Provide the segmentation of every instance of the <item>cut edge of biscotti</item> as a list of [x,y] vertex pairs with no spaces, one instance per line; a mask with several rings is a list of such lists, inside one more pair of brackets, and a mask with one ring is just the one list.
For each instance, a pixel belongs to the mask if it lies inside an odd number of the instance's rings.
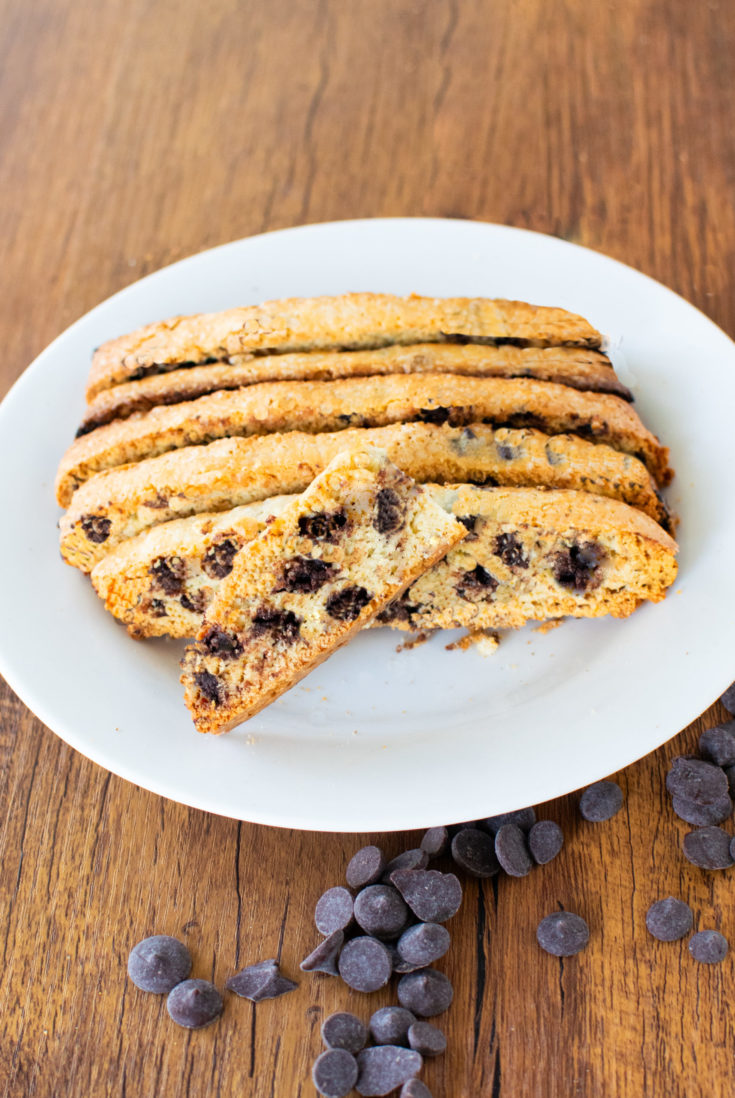
[[370,448],[338,454],[306,490],[266,522],[265,529],[241,549],[210,603],[195,644],[187,648],[181,665],[185,699],[199,732],[225,732],[258,713],[332,654],[467,534],[465,527],[378,450]]

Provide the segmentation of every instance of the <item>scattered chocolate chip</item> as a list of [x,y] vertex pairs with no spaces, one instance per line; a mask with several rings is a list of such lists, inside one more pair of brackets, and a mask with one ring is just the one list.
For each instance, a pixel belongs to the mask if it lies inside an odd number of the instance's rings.
[[728,780],[722,769],[711,763],[697,759],[678,757],[673,760],[666,781],[666,787],[670,794],[682,797],[690,802],[699,805],[712,805],[728,793]]
[[498,582],[482,565],[477,564],[475,568],[464,573],[455,586],[457,593],[466,600],[471,601],[492,594],[498,586]]
[[204,632],[201,642],[210,654],[223,659],[235,659],[242,654],[243,648],[241,643],[236,635],[226,632],[216,625],[212,625]]
[[226,981],[226,988],[234,992],[241,997],[257,1002],[266,999],[276,998],[296,989],[298,985],[280,974],[278,964],[274,958],[248,966]]
[[344,943],[344,932],[340,929],[328,935],[300,964],[301,971],[318,972],[331,975],[338,975],[337,960]]
[[395,887],[385,884],[374,884],[366,887],[360,891],[354,902],[354,913],[357,923],[366,933],[381,938],[396,938],[404,928],[409,918],[409,912],[405,902]]
[[358,617],[364,607],[370,602],[371,596],[363,586],[352,585],[344,588],[340,591],[335,592],[327,598],[325,606],[327,613],[336,620],[345,621],[352,621]]
[[735,798],[735,765],[728,767],[724,770],[728,783],[729,794],[731,798]]
[[543,820],[534,824],[528,833],[528,847],[535,862],[539,865],[546,864],[556,857],[561,850],[564,842],[563,832],[558,824],[550,820]]
[[527,568],[529,563],[528,558],[525,554],[522,542],[514,532],[501,533],[495,538],[493,552],[510,568]]
[[321,1027],[321,1034],[324,1044],[331,1049],[341,1049],[354,1054],[360,1051],[367,1043],[368,1037],[368,1030],[361,1020],[349,1012],[337,1012],[325,1019]]
[[89,515],[81,517],[81,525],[84,533],[88,540],[93,543],[98,544],[102,543],[109,538],[111,527],[111,520],[102,516],[96,515]]
[[662,941],[673,941],[682,938],[691,930],[693,923],[693,914],[691,908],[684,902],[672,896],[652,903],[646,914],[646,925],[649,932],[656,939]]
[[376,494],[376,512],[374,520],[374,525],[378,532],[385,535],[399,531],[405,524],[405,507],[397,492],[390,488],[382,488]]
[[188,949],[182,942],[168,935],[156,935],[145,939],[135,945],[129,955],[127,966],[128,975],[137,988],[144,991],[159,994],[166,994],[188,977],[193,963]]
[[268,607],[263,605],[256,613],[253,618],[252,634],[257,637],[269,633],[273,634],[275,638],[291,643],[298,639],[300,631],[301,619],[289,610],[280,610]]
[[334,931],[346,929],[353,921],[354,906],[353,897],[347,889],[341,886],[335,886],[324,892],[317,902],[315,910],[315,924],[318,931],[324,935],[331,935]]
[[399,854],[389,862],[385,868],[382,879],[389,882],[394,871],[407,869],[424,869],[428,865],[429,857],[426,851],[421,848],[413,848]]
[[717,765],[724,768],[735,764],[735,720],[710,728],[701,734],[699,741],[700,751],[708,760]]
[[731,714],[735,715],[735,681],[723,694],[719,700],[725,709]]
[[582,794],[579,804],[579,809],[583,818],[591,822],[600,822],[608,820],[615,816],[622,806],[623,802],[623,794],[621,788],[613,781],[605,780],[593,784],[586,788]]
[[312,1079],[317,1092],[325,1098],[345,1098],[352,1092],[358,1077],[358,1065],[354,1056],[342,1048],[327,1050],[321,1054],[314,1063],[312,1069]]
[[408,1035],[409,1047],[418,1052],[424,1057],[433,1057],[442,1053],[446,1050],[447,1041],[443,1032],[437,1027],[430,1023],[423,1021],[417,1021],[409,1028]]
[[404,931],[396,944],[397,952],[400,960],[416,969],[427,967],[444,955],[449,948],[451,941],[450,935],[445,927],[437,923],[427,923],[421,922]]
[[571,956],[580,952],[588,943],[590,934],[588,925],[585,920],[578,915],[565,911],[558,911],[549,915],[540,922],[537,929],[537,940],[542,949],[555,956],[562,957]]
[[501,827],[509,823],[513,823],[524,831],[528,832],[536,821],[536,814],[532,807],[521,809],[487,818],[479,822],[480,826],[489,832],[493,835],[497,834]]
[[227,576],[232,571],[234,559],[240,547],[237,542],[229,538],[225,538],[211,545],[206,552],[202,561],[202,569],[211,579],[221,579]]
[[715,870],[728,868],[734,864],[730,851],[730,847],[732,836],[718,826],[706,826],[691,832],[684,836],[683,843],[683,852],[688,861],[700,868],[710,870]]
[[558,551],[552,555],[552,573],[559,584],[580,593],[598,586],[601,581],[601,571],[600,566],[604,557],[604,551],[601,546],[592,541],[581,545],[573,545]]
[[216,987],[208,981],[201,979],[186,979],[175,986],[170,992],[167,999],[167,1009],[172,1020],[179,1025],[188,1028],[201,1028],[211,1023],[221,1014],[223,1007],[222,997]]
[[211,673],[207,671],[195,672],[193,678],[198,688],[205,699],[215,705],[221,705],[225,696],[224,686],[221,680]]
[[332,579],[337,569],[335,565],[317,558],[298,556],[283,562],[280,578],[273,590],[277,592],[283,591],[305,593],[310,593],[318,590]]
[[414,1078],[405,1083],[400,1092],[399,1098],[434,1098],[428,1088],[421,1080]]
[[308,516],[300,516],[299,521],[299,533],[314,540],[337,541],[340,535],[345,529],[347,525],[347,517],[343,511],[328,513],[321,513]]
[[453,837],[451,844],[451,856],[455,863],[466,872],[473,876],[480,878],[488,878],[499,872],[500,866],[496,856],[493,839],[485,832],[477,829],[468,827],[461,830]]
[[385,857],[378,846],[370,845],[360,849],[351,859],[346,870],[346,879],[350,888],[358,889],[377,882],[383,874],[386,866]]
[[731,816],[733,808],[733,802],[728,794],[711,805],[698,805],[688,801],[682,797],[674,796],[672,800],[672,807],[677,816],[687,822],[698,827],[715,825],[723,822]]
[[453,998],[452,984],[445,975],[431,968],[427,968],[401,977],[396,988],[400,1004],[420,1017],[429,1017],[440,1014],[450,1006]]
[[395,871],[391,880],[419,921],[439,923],[447,921],[459,910],[462,898],[462,890],[460,882],[454,874],[441,872],[436,870],[409,869]]
[[362,1050],[357,1057],[359,1073],[356,1085],[357,1092],[365,1098],[376,1098],[387,1095],[417,1074],[422,1067],[422,1057],[418,1053],[408,1049],[389,1045],[383,1045]]
[[154,584],[158,587],[168,596],[177,595],[181,593],[185,576],[185,568],[184,561],[179,557],[174,556],[169,558],[161,557],[154,560],[149,569],[149,573],[153,578]]
[[449,833],[447,828],[442,826],[427,829],[420,843],[420,849],[426,853],[430,859],[438,857],[445,853],[449,844]]
[[533,862],[528,850],[526,836],[522,829],[515,824],[510,823],[502,826],[495,836],[494,846],[496,858],[505,872],[513,877],[521,877],[527,875],[533,866]]
[[719,932],[707,929],[694,934],[690,940],[688,948],[694,959],[701,963],[712,964],[721,962],[727,954],[729,946],[726,938]]
[[345,983],[355,990],[363,992],[372,992],[384,986],[388,981],[392,972],[392,956],[381,941],[368,936],[361,936],[348,941],[343,948],[338,961],[339,972]]
[[369,1021],[369,1033],[376,1045],[408,1046],[408,1030],[417,1020],[412,1012],[400,1006],[388,1006],[375,1011]]

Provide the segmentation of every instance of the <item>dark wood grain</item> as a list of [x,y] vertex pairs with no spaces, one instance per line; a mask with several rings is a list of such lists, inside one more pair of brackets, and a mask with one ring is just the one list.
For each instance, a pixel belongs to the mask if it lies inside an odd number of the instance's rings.
[[[724,0],[630,0],[626,4],[513,0],[420,3],[407,0],[187,0],[0,0],[0,234],[3,241],[0,380],[4,390],[52,337],[101,299],[163,263],[233,238],[297,223],[358,216],[435,215],[492,220],[549,232],[610,253],[670,285],[734,333],[735,131],[732,125],[735,7]],[[0,1096],[205,1095],[292,1098],[314,1094],[308,1075],[325,1011],[352,1007],[365,1016],[389,995],[361,999],[326,977],[304,978],[297,993],[274,1003],[230,1002],[219,1024],[192,1035],[169,1024],[162,999],[137,993],[124,976],[131,943],[151,931],[181,934],[193,949],[196,973],[222,982],[238,965],[277,954],[290,974],[315,940],[310,914],[320,888],[340,881],[348,858],[362,838],[276,831],[217,818],[162,800],[100,770],[57,740],[4,687],[0,696],[0,941]],[[733,967],[694,965],[683,944],[657,944],[645,934],[644,913],[652,899],[671,893],[690,900],[698,924],[735,932],[731,877],[694,871],[679,854],[684,826],[668,808],[662,782],[669,757],[694,748],[699,730],[724,714],[715,708],[669,745],[624,772],[625,810],[606,826],[582,823],[573,796],[544,808],[568,833],[562,857],[526,879],[469,885],[445,968],[455,983],[456,1002],[444,1019],[450,1050],[424,1072],[436,1096],[484,1095],[488,1098],[725,1095],[733,1083]],[[535,948],[538,917],[561,905],[579,911],[591,922],[592,944],[581,956],[561,963]],[[391,854],[415,841],[415,835],[379,837]],[[677,690],[662,679],[651,690]]]

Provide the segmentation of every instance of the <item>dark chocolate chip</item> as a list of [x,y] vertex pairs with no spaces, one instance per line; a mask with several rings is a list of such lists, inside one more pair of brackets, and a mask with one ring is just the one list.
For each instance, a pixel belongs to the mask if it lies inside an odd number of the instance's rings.
[[216,625],[212,625],[204,632],[201,642],[210,654],[223,659],[235,659],[242,654],[243,648],[241,643],[236,635],[226,632]]
[[495,852],[493,839],[485,832],[474,828],[465,828],[456,833],[451,844],[451,855],[455,863],[466,872],[478,878],[488,878],[496,874],[500,867]]
[[392,957],[384,944],[377,939],[367,936],[361,936],[348,941],[343,948],[338,961],[339,972],[345,983],[355,990],[363,992],[372,992],[386,985],[392,973]]
[[735,798],[735,765],[725,768],[724,772],[728,781],[729,794],[731,798]]
[[300,517],[298,522],[300,535],[316,540],[323,540],[333,542],[337,541],[347,525],[347,518],[343,510],[329,513],[321,513]]
[[396,938],[402,932],[409,918],[409,911],[399,892],[392,885],[382,884],[373,884],[362,889],[354,901],[354,915],[359,926],[368,934],[382,938]]
[[446,1049],[447,1042],[444,1033],[437,1027],[430,1023],[423,1021],[418,1021],[411,1026],[408,1032],[408,1040],[410,1048],[418,1052],[424,1057],[433,1057],[443,1053]]
[[300,964],[301,970],[308,972],[318,972],[333,975],[338,975],[337,960],[344,943],[344,931],[336,930],[325,938]]
[[202,561],[202,569],[211,579],[221,579],[229,575],[233,567],[234,558],[240,547],[238,543],[230,538],[225,538],[212,544],[206,552]]
[[413,1077],[421,1070],[422,1058],[418,1053],[408,1049],[389,1045],[381,1045],[376,1047],[362,1050],[357,1057],[359,1073],[356,1085],[357,1093],[366,1098],[376,1098],[387,1095]]
[[356,619],[366,605],[370,602],[371,596],[363,586],[352,585],[335,592],[329,596],[325,604],[327,613],[336,620],[345,621],[352,621]]
[[450,409],[442,406],[438,406],[435,408],[425,408],[420,410],[418,417],[420,421],[427,423],[441,426],[449,420],[450,416]]
[[477,540],[478,535],[477,530],[477,524],[479,520],[479,516],[475,515],[469,515],[467,516],[456,516],[457,520],[464,525],[468,532],[465,540],[469,542],[470,541]]
[[221,1014],[223,1007],[222,997],[216,987],[208,981],[201,979],[188,979],[177,984],[170,992],[167,999],[167,1009],[172,1020],[179,1025],[188,1028],[200,1028],[211,1023]]
[[427,968],[401,977],[396,988],[400,1004],[420,1017],[430,1017],[440,1014],[450,1006],[453,998],[452,984],[445,975],[431,968]]
[[723,694],[720,699],[721,703],[728,712],[735,715],[735,681]]
[[441,856],[447,851],[449,844],[449,833],[447,828],[443,826],[428,828],[421,841],[420,847],[428,856],[431,859]]
[[312,1069],[312,1080],[317,1091],[324,1098],[345,1098],[352,1092],[358,1077],[358,1065],[354,1056],[342,1048],[329,1049],[321,1054],[314,1063]]
[[354,1054],[360,1051],[367,1043],[368,1037],[368,1030],[361,1020],[349,1012],[337,1012],[325,1019],[321,1027],[321,1034],[324,1044],[331,1049],[341,1049]]
[[378,532],[385,535],[396,532],[405,525],[405,505],[396,491],[390,488],[382,488],[376,494],[376,511],[374,521],[374,525]]
[[482,565],[478,564],[474,569],[466,571],[460,578],[455,586],[457,593],[463,598],[469,601],[492,594],[498,587],[498,582]]
[[734,864],[730,849],[732,836],[718,826],[706,826],[691,832],[684,836],[683,843],[683,852],[688,861],[700,868],[710,870],[716,870],[728,868]]
[[429,857],[426,851],[420,848],[413,848],[399,854],[388,863],[384,870],[383,877],[384,881],[390,881],[392,873],[398,870],[411,869],[424,869],[428,865]]
[[504,813],[479,821],[480,827],[494,835],[499,831],[501,827],[509,823],[513,823],[527,833],[536,821],[536,815],[533,807],[528,807],[510,812]]
[[225,695],[224,685],[221,680],[211,673],[206,671],[195,672],[193,676],[195,682],[198,688],[205,699],[215,705],[222,705]]
[[493,552],[510,568],[527,568],[529,563],[524,551],[523,544],[515,533],[507,532],[499,535],[495,538]]
[[731,797],[727,795],[711,805],[700,806],[675,795],[672,799],[672,807],[677,816],[687,822],[698,827],[720,824],[731,816],[733,808]]
[[550,820],[543,820],[534,824],[528,833],[528,846],[531,854],[536,863],[540,865],[546,864],[556,857],[562,848],[564,841],[564,835],[558,824]]
[[292,643],[298,639],[302,620],[289,610],[280,610],[268,607],[263,605],[256,613],[253,618],[252,634],[256,637],[266,634],[272,634],[275,639],[283,640],[288,643]]
[[408,1046],[408,1030],[417,1020],[412,1012],[400,1006],[388,1006],[378,1010],[371,1016],[369,1024],[369,1033],[376,1045]]
[[346,872],[346,879],[350,888],[358,889],[377,882],[382,876],[386,866],[385,858],[382,851],[377,846],[369,845],[357,851],[348,864]]
[[182,607],[189,612],[201,614],[206,609],[207,599],[204,591],[201,590],[190,595],[186,594],[182,594],[179,600]]
[[296,989],[298,985],[280,974],[278,965],[275,959],[271,959],[248,966],[226,981],[226,988],[234,992],[241,997],[257,1002],[266,999],[276,998]]
[[533,866],[533,862],[528,850],[526,834],[515,824],[510,823],[502,826],[495,836],[495,854],[499,863],[506,873],[515,877],[521,877],[527,875]]
[[520,455],[520,447],[511,444],[496,442],[496,447],[498,455],[502,460],[511,461],[517,459]]
[[690,940],[688,948],[694,959],[700,963],[713,964],[721,962],[727,954],[729,946],[726,938],[719,932],[709,929],[695,933]]
[[595,783],[584,790],[579,803],[579,810],[584,819],[593,822],[601,822],[611,819],[621,809],[623,802],[623,794],[621,788],[614,782],[606,780]]
[[421,922],[404,931],[396,944],[397,953],[402,961],[416,969],[427,967],[444,955],[449,948],[451,941],[450,934],[444,926],[437,923],[425,923]]
[[158,618],[167,616],[167,612],[165,604],[162,599],[152,599],[149,605],[149,610],[152,615],[153,616]]
[[427,1086],[420,1080],[415,1078],[405,1083],[400,1092],[399,1098],[433,1098],[432,1094]]
[[181,594],[185,577],[185,568],[184,561],[179,557],[160,557],[154,560],[149,568],[149,572],[153,578],[154,585],[161,589],[165,594],[171,596]]
[[537,929],[537,940],[542,949],[555,956],[562,957],[571,956],[580,952],[588,943],[590,934],[588,925],[585,920],[578,915],[565,911],[557,911],[547,916],[540,923]]
[[188,949],[182,942],[168,935],[156,935],[145,939],[135,945],[129,955],[127,966],[128,975],[136,987],[144,991],[159,994],[166,994],[188,977],[193,963]]
[[598,587],[601,581],[601,564],[605,555],[601,546],[593,541],[582,544],[575,544],[560,550],[552,555],[552,573],[559,584],[580,593]]
[[711,763],[692,758],[678,757],[673,760],[666,781],[666,787],[670,794],[682,797],[692,803],[699,805],[713,805],[728,793],[728,780],[722,769]]
[[273,590],[277,592],[283,591],[305,593],[310,593],[318,590],[332,579],[337,569],[335,565],[316,558],[297,556],[284,562],[281,569],[281,576]]
[[109,537],[112,523],[110,519],[97,515],[86,515],[81,518],[81,525],[84,533],[88,540],[93,543],[98,544],[105,542]]
[[346,929],[353,922],[354,906],[353,897],[347,889],[341,886],[335,886],[325,891],[317,902],[315,910],[315,924],[318,931],[324,935],[331,935],[334,931]]
[[458,879],[453,873],[443,873],[437,870],[408,869],[394,871],[391,880],[417,918],[422,921],[440,923],[446,921],[458,912],[462,899],[462,889]]
[[727,767],[735,764],[735,720],[710,728],[701,734],[699,741],[700,751],[708,760],[721,767]]
[[656,939],[662,941],[673,941],[682,938],[690,931],[693,924],[693,914],[691,908],[684,902],[672,896],[652,903],[646,914],[646,925],[649,932]]

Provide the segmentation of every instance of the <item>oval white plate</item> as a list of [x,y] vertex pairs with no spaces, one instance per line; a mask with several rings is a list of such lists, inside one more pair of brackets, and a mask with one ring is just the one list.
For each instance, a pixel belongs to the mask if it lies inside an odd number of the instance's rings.
[[[24,702],[71,746],[122,777],[188,805],[255,822],[311,829],[342,830],[405,829],[486,816],[564,794],[630,763],[674,735],[711,703],[735,676],[735,513],[731,440],[735,390],[735,345],[702,314],[661,285],[608,258],[550,237],[505,227],[458,221],[403,219],[330,223],[276,232],[215,248],[146,277],[95,308],[49,346],[16,384],[0,409],[2,623],[0,627],[0,668]],[[215,310],[277,297],[356,291],[509,297],[566,307],[584,315],[611,338],[612,355],[647,424],[669,444],[678,474],[669,498],[681,517],[680,577],[664,604],[644,607],[627,620],[570,621],[545,636],[528,629],[505,637],[495,657],[445,649],[444,634],[411,651],[395,652],[404,635],[386,630],[363,634],[268,710],[226,737],[210,738],[196,734],[181,699],[177,665],[182,645],[169,642],[136,643],[104,612],[87,579],[61,562],[56,541],[55,469],[79,422],[91,350],[104,340],[171,314]]]

